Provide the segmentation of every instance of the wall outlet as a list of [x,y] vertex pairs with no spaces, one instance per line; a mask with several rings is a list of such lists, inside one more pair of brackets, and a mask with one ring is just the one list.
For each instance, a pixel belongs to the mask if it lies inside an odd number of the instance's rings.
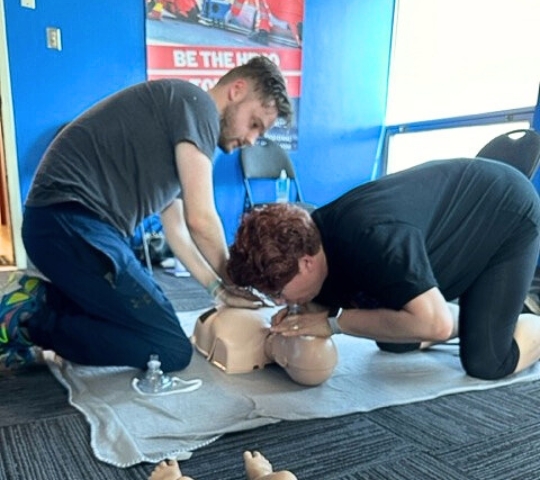
[[47,44],[47,48],[52,49],[58,50],[62,50],[61,29],[54,27],[47,27],[46,30]]

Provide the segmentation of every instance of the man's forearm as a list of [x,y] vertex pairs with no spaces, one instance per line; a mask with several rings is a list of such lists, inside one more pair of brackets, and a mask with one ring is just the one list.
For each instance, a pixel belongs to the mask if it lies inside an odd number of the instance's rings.
[[339,324],[344,333],[368,338],[382,342],[405,342],[440,341],[446,340],[452,335],[453,327],[449,329],[446,321],[440,322],[435,319],[433,320],[418,317],[404,310],[376,309],[371,310],[355,309],[347,309],[342,312],[339,320]]
[[226,269],[226,265],[228,257],[228,252],[224,232],[218,216],[214,218],[210,217],[203,219],[199,218],[189,224],[189,228],[192,238],[202,254],[222,279],[227,280]]
[[177,198],[168,208],[162,212],[161,217],[162,223],[168,244],[175,255],[190,272],[196,280],[206,287],[216,280],[217,273],[200,251],[198,247],[195,243],[185,223],[182,202]]

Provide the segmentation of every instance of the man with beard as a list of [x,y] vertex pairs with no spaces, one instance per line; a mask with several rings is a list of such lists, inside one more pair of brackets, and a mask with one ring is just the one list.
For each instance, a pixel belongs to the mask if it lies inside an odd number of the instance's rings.
[[189,364],[192,352],[190,341],[179,325],[174,309],[152,277],[142,266],[130,248],[129,239],[144,218],[155,213],[160,213],[166,239],[172,251],[209,293],[227,305],[239,307],[257,307],[257,303],[240,295],[229,283],[225,268],[228,254],[223,228],[215,207],[211,160],[217,145],[228,152],[240,146],[253,144],[278,118],[290,119],[291,107],[283,77],[275,64],[261,56],[231,70],[208,92],[180,79],[164,79],[144,82],[121,91],[98,103],[62,129],[47,150],[38,168],[26,202],[22,232],[25,247],[31,261],[49,281],[26,276],[19,280],[21,288],[3,297],[0,306],[0,364],[9,367],[33,362],[37,346],[54,351],[63,358],[86,365],[121,365],[144,368],[151,354],[158,354],[163,371],[181,370]]

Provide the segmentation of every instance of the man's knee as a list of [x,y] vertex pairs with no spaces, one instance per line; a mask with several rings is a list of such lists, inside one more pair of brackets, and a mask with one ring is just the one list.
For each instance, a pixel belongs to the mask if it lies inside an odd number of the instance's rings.
[[499,380],[513,373],[516,367],[519,353],[517,357],[514,351],[508,354],[503,362],[491,357],[486,356],[488,355],[461,355],[461,362],[466,373],[470,376],[484,380]]
[[469,376],[484,380],[497,380],[503,378],[508,374],[499,368],[498,367],[486,364],[486,362],[475,362],[467,361],[463,363],[463,367],[465,371]]
[[167,346],[160,347],[160,353],[158,353],[162,371],[166,373],[168,372],[179,371],[185,369],[189,365],[193,355],[193,348],[188,338],[186,341],[176,342],[174,344]]

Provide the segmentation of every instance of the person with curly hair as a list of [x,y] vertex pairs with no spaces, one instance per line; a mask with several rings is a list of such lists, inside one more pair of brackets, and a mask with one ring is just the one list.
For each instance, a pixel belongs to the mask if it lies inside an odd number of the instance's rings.
[[300,314],[287,315],[287,308],[274,315],[272,331],[286,335],[328,336],[339,332],[375,340],[381,349],[393,352],[407,352],[459,337],[461,362],[468,375],[484,379],[498,379],[527,368],[540,358],[540,317],[530,313],[522,313],[523,303],[533,278],[538,259],[540,239],[540,199],[530,181],[512,166],[484,159],[454,159],[434,161],[363,184],[310,214],[290,204],[273,204],[250,212],[244,216],[230,251],[228,273],[236,284],[254,288],[272,298],[278,304],[304,304]]

